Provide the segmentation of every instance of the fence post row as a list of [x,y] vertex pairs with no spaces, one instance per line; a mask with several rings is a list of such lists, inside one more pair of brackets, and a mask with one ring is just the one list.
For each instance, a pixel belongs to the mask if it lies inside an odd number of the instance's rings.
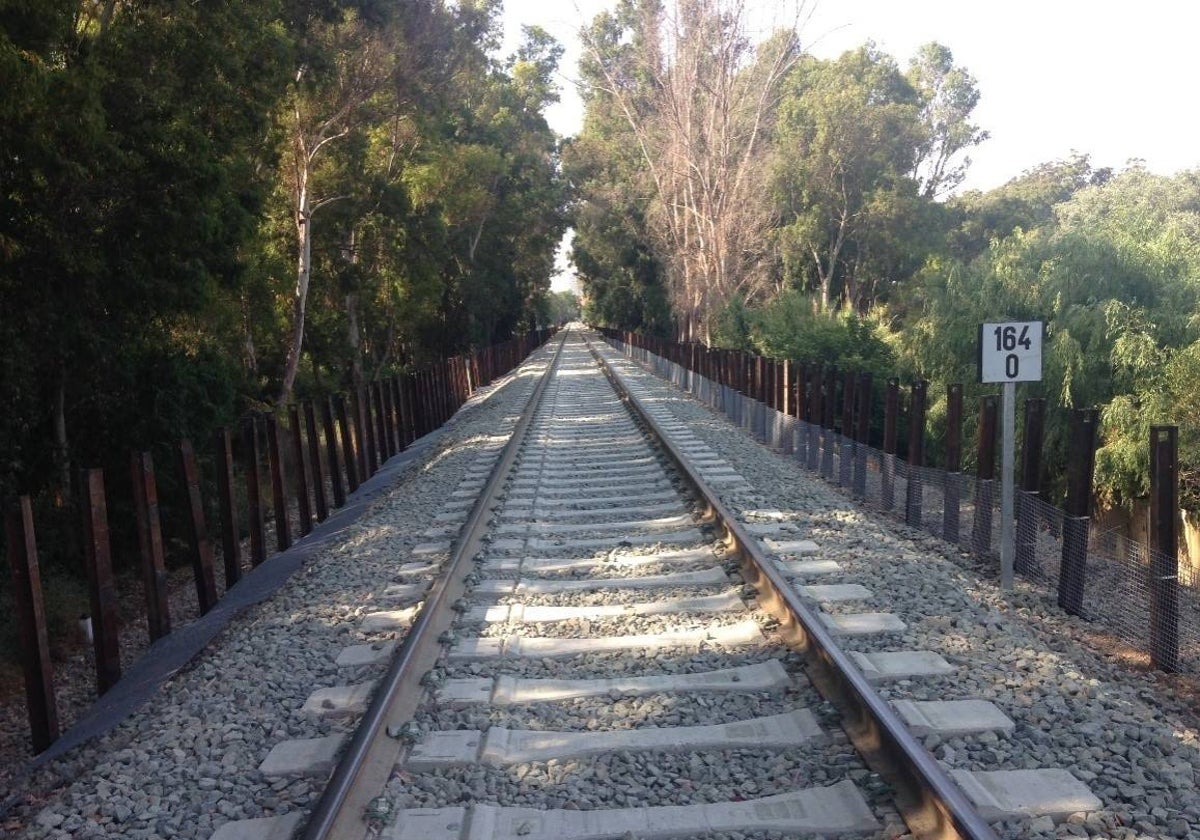
[[1166,672],[1177,672],[1179,667],[1178,543],[1177,538],[1178,492],[1177,427],[1155,425],[1150,430],[1150,526],[1149,544],[1150,604],[1150,649],[1152,665]]
[[164,552],[156,484],[152,458],[150,452],[131,452],[131,483],[146,606],[148,634],[152,642],[170,633],[171,625]]
[[1095,454],[1098,428],[1098,411],[1094,409],[1079,409],[1071,411],[1067,469],[1067,491],[1063,522],[1062,556],[1058,586],[1058,605],[1071,614],[1082,615],[1084,593],[1086,582],[1086,566]]
[[1017,498],[1017,515],[1014,561],[1014,571],[1028,575],[1035,567],[1037,531],[1036,525],[1037,507],[1035,503],[1040,485],[1041,457],[1044,433],[1044,422],[1046,402],[1044,398],[1030,398],[1025,401],[1024,412],[1024,426],[1021,457],[1021,477],[1020,492]]
[[118,604],[112,568],[103,470],[99,469],[84,469],[80,474],[82,524],[84,537],[85,567],[88,577],[91,608],[91,625],[97,680],[97,693],[102,696],[119,680],[121,671],[118,629]]
[[21,652],[27,708],[33,750],[37,753],[44,751],[59,737],[59,726],[50,653],[31,502],[29,496],[21,496],[16,505],[6,511],[5,521],[7,556],[13,587]]
[[[622,342],[629,357],[649,363],[651,354],[686,369],[670,377],[683,387],[697,390],[696,377],[706,378],[710,387],[704,398],[758,438],[766,437],[762,407],[796,418],[790,440],[781,443],[800,463],[832,480],[834,454],[840,449],[838,482],[844,486],[852,484],[855,495],[865,498],[866,454],[870,441],[872,375],[844,372],[839,412],[837,369],[832,365],[795,365],[736,350],[705,348],[615,331],[603,331],[610,340]],[[1153,666],[1170,673],[1179,669],[1178,484],[1178,429],[1173,426],[1152,426],[1150,439],[1151,495],[1149,547],[1150,647]],[[1096,409],[1071,411],[1066,499],[1064,504],[1058,604],[1070,614],[1082,614],[1098,421]],[[1046,404],[1041,398],[1026,400],[1016,521],[1015,569],[1027,575],[1036,571],[1039,509],[1035,501],[1039,491]],[[994,513],[998,396],[981,397],[970,550],[981,555],[991,551]],[[963,385],[948,385],[942,536],[950,542],[961,540]],[[915,381],[912,386],[908,431],[908,474],[905,513],[906,523],[921,526],[927,382]],[[899,408],[899,383],[894,377],[886,384],[881,472],[882,509],[894,509],[896,445]],[[725,405],[724,388],[740,397]]]
[[[359,486],[359,478],[408,446],[418,436],[447,421],[478,388],[494,380],[502,357],[508,373],[549,336],[539,330],[522,338],[437,362],[418,373],[378,380],[356,395],[354,408],[355,436],[351,435],[344,397],[332,395],[321,402],[321,414],[329,476],[335,506],[345,504],[337,436],[340,425],[347,480],[352,491]],[[4,514],[6,557],[10,570],[32,747],[40,754],[61,736],[45,608],[30,496],[21,496]],[[102,469],[85,469],[78,472],[81,526],[90,605],[85,628],[93,645],[98,695],[106,694],[121,678],[119,605],[113,570],[104,475]],[[152,456],[149,452],[130,452],[130,482],[149,637],[152,643],[169,634],[172,627],[159,499]],[[279,551],[291,546],[283,456],[276,416],[253,414],[244,419],[241,430],[251,562],[256,566],[266,560],[262,499],[259,423],[265,422],[273,506]],[[329,517],[316,413],[312,400],[288,406],[300,534],[311,534],[310,478],[318,523]],[[218,603],[214,553],[205,515],[198,464],[191,441],[180,440],[176,454],[186,496],[187,528],[200,614],[205,614]],[[229,428],[219,428],[213,440],[226,591],[241,579],[241,551],[232,437]]]

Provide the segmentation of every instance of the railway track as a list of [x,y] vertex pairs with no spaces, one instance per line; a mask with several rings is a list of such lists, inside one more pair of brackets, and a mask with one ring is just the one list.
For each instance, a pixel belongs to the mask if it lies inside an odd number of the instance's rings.
[[[995,837],[963,787],[1000,817],[1019,815],[1030,784],[1051,784],[1048,776],[1001,780],[980,773],[949,777],[914,735],[951,729],[958,735],[1003,730],[1013,723],[983,700],[886,704],[872,686],[872,680],[916,680],[954,670],[944,659],[927,651],[845,652],[837,638],[887,637],[905,628],[901,616],[856,609],[872,592],[852,581],[779,511],[762,511],[741,523],[713,489],[745,486],[745,479],[672,417],[577,332],[570,332],[536,390],[505,451],[483,456],[437,515],[436,524],[381,590],[391,608],[364,615],[360,629],[367,640],[339,653],[346,684],[314,692],[305,707],[313,716],[364,715],[348,747],[337,737],[280,743],[263,764],[266,775],[309,772],[340,750],[343,756],[303,831],[303,838],[563,838],[727,836],[854,836]],[[1087,790],[1063,787],[1059,812],[1087,810]],[[283,838],[302,822],[295,814],[259,828]],[[245,836],[233,823],[213,840]]]

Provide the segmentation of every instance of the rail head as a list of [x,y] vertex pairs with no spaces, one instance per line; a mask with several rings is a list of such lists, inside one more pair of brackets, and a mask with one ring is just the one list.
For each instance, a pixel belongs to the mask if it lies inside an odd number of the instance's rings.
[[411,719],[410,707],[414,707],[426,690],[419,682],[421,675],[434,663],[441,648],[440,635],[448,627],[453,601],[462,594],[463,584],[487,527],[490,509],[496,501],[531,425],[532,419],[557,368],[568,332],[563,331],[545,372],[539,380],[453,546],[445,569],[435,582],[403,641],[398,645],[388,669],[300,835],[303,840],[360,840],[368,830],[368,804],[381,792],[404,745],[393,733],[398,733],[398,719]]
[[637,419],[657,440],[684,479],[702,499],[725,532],[727,541],[740,556],[749,582],[758,588],[762,605],[780,620],[782,634],[805,656],[810,676],[819,691],[840,710],[848,735],[870,766],[894,787],[898,807],[913,834],[923,839],[999,840],[995,833],[962,791],[912,733],[886,701],[878,694],[808,605],[800,597],[753,536],[688,461],[624,381],[623,377],[588,340],[590,351]]

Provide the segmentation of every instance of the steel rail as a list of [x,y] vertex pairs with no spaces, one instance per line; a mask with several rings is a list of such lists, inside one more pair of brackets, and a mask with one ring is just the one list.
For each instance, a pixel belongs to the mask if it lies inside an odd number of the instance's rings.
[[840,710],[846,732],[869,766],[890,783],[896,793],[896,803],[910,830],[918,837],[930,840],[999,840],[995,833],[962,791],[911,732],[888,703],[877,693],[808,605],[799,596],[759,544],[696,471],[645,408],[640,399],[627,388],[621,374],[594,348],[591,337],[587,337],[589,349],[640,425],[650,433],[725,532],[726,544],[739,554],[747,582],[759,589],[759,602],[780,621],[779,633],[806,658],[809,676],[822,695]]
[[381,793],[404,746],[395,728],[410,720],[425,690],[418,680],[435,662],[442,646],[439,636],[452,622],[452,611],[448,608],[464,592],[464,581],[487,528],[490,511],[526,438],[533,417],[558,366],[567,334],[564,330],[549,365],[532,394],[455,543],[445,572],[437,579],[402,643],[398,646],[388,670],[300,835],[304,840],[345,840],[364,837],[369,827],[365,818],[368,803]]

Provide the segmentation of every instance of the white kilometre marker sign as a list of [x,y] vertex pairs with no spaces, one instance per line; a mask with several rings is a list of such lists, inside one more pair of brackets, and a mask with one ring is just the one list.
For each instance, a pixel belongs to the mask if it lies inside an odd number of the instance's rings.
[[1014,488],[1015,382],[1042,381],[1042,367],[1043,322],[997,322],[980,324],[978,354],[979,377],[982,383],[1003,383],[1000,551],[1002,589],[1011,589],[1013,582],[1014,550],[1014,525],[1013,510]]

